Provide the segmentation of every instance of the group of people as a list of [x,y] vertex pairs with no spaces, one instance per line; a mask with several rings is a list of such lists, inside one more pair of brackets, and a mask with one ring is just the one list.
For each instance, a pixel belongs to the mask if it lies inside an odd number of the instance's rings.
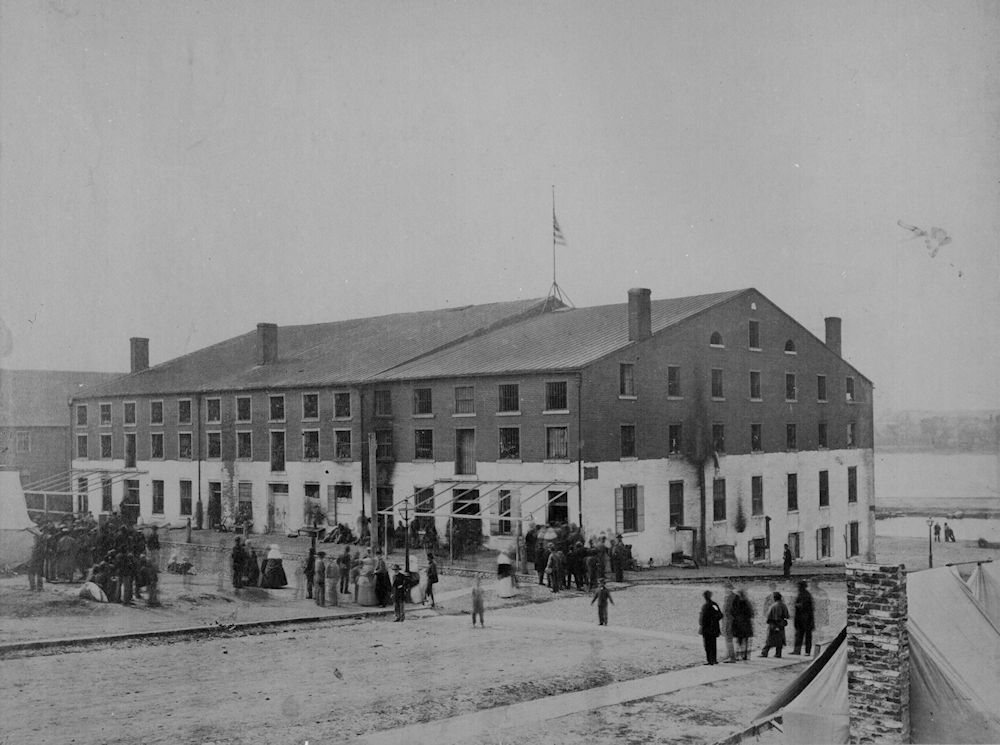
[[[717,638],[724,635],[728,663],[748,660],[750,639],[754,636],[753,619],[755,615],[755,609],[743,588],[736,590],[731,583],[727,583],[722,607],[712,600],[712,592],[707,590],[703,594],[704,599],[699,618],[699,632],[704,642],[707,664],[712,665],[717,664]],[[794,646],[790,654],[801,655],[803,650],[808,657],[812,651],[812,635],[816,625],[815,601],[805,580],[798,582],[798,593],[793,604],[793,615],[789,610],[780,592],[773,590],[765,600],[764,622],[768,628],[760,656],[767,657],[771,649],[775,649],[775,657],[780,658],[787,641],[785,630],[791,617],[794,629]]]
[[231,553],[232,586],[236,589],[259,586],[263,588],[278,589],[289,585],[284,569],[282,555],[278,544],[271,544],[265,554],[263,560],[259,558],[255,548],[249,540],[245,541],[240,537],[236,537]]
[[624,572],[630,560],[630,551],[619,535],[614,537],[609,545],[604,535],[592,537],[584,544],[582,532],[574,526],[568,527],[565,537],[560,537],[559,531],[555,540],[540,540],[530,530],[526,539],[526,555],[529,562],[533,562],[540,585],[547,585],[553,593],[572,588],[574,584],[578,591],[588,590],[594,592],[601,580],[607,580],[609,566],[616,582],[624,582]]
[[[953,529],[945,521],[943,530],[944,534],[944,542],[955,542],[956,538]],[[939,523],[935,522],[933,528],[934,539],[937,543],[941,541],[942,526]]]
[[35,539],[28,565],[29,586],[32,590],[41,591],[45,582],[84,582],[84,591],[97,600],[133,605],[146,589],[147,606],[159,606],[157,591],[160,544],[157,526],[150,527],[148,532],[129,523],[115,513],[99,524],[88,514],[82,514],[62,523],[43,522],[35,533]]

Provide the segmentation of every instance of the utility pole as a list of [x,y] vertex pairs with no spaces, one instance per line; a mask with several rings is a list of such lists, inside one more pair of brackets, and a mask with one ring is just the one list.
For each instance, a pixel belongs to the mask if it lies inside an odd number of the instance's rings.
[[369,527],[371,556],[374,558],[377,553],[378,544],[377,493],[376,450],[377,445],[375,432],[370,432],[368,437],[369,453],[369,478],[371,523]]

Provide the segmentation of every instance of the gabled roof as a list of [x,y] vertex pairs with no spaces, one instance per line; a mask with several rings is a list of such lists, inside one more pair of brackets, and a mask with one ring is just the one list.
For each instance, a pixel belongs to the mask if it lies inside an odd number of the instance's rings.
[[0,369],[0,426],[11,427],[57,426],[64,427],[70,426],[69,398],[87,395],[102,384],[121,377],[121,373],[32,370],[16,370]]
[[[379,378],[392,380],[501,374],[577,369],[629,345],[627,303],[585,308],[564,309],[531,318],[476,337],[461,344],[386,371]],[[741,290],[651,301],[651,332],[656,333],[745,292]]]
[[120,396],[342,385],[365,382],[387,370],[491,329],[542,313],[544,299],[529,299],[306,325],[283,326],[278,329],[278,360],[260,367],[256,363],[256,331],[230,339],[138,372],[126,375],[94,392],[95,396]]

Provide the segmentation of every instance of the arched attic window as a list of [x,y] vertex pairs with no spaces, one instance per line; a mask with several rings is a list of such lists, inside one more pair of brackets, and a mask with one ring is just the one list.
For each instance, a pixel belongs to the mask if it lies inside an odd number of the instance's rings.
[[788,354],[796,354],[796,349],[795,344],[793,340],[790,339],[786,341],[784,348],[784,352]]
[[725,346],[724,345],[722,336],[717,330],[711,334],[710,341],[710,346],[719,347]]

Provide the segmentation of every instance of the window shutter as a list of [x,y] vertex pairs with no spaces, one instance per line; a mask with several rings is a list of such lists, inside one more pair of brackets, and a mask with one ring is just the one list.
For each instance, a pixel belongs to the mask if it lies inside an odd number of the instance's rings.
[[615,514],[616,534],[620,534],[624,532],[624,521],[623,516],[624,512],[623,507],[623,489],[620,487],[615,488]]
[[821,558],[821,529],[816,529],[816,557],[817,559]]
[[500,526],[498,517],[499,515],[499,506],[498,501],[491,501],[487,508],[487,511],[490,517],[490,535],[499,535],[500,529],[499,531]]
[[637,496],[637,532],[644,532],[644,486],[636,486]]

